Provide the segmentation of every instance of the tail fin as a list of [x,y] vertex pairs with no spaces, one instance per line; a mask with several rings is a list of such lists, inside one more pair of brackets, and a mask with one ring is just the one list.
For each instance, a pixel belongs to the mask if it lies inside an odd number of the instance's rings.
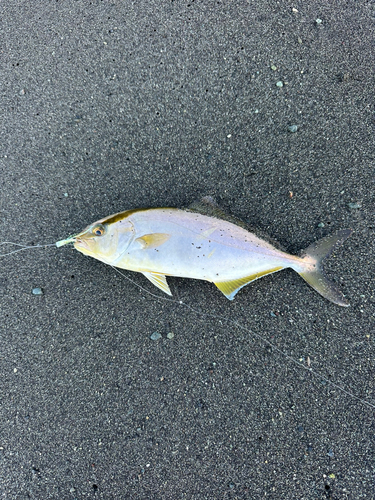
[[299,272],[300,276],[313,288],[324,297],[334,303],[341,306],[347,307],[349,304],[339,289],[328,279],[324,273],[322,265],[323,261],[351,235],[352,231],[351,229],[345,229],[322,239],[314,243],[302,252],[302,258],[308,263],[313,262],[314,264],[310,266],[308,270]]

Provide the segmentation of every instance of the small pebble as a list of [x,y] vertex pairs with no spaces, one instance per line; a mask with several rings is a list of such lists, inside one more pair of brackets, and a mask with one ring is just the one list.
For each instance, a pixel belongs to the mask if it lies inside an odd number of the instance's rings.
[[290,125],[292,126],[288,126],[288,130],[293,133],[294,133],[298,130],[298,126],[296,125]]
[[278,81],[276,84],[276,86],[280,88],[284,86],[283,82],[282,81]]
[[259,113],[259,109],[255,109],[254,113],[257,114]]
[[68,197],[68,193],[64,193],[64,196],[67,197]]
[[326,454],[330,457],[333,457],[334,456],[334,452],[332,450],[328,450],[330,451]]
[[278,70],[276,69],[278,68],[274,65],[270,65],[272,66],[270,68],[274,71]]
[[316,24],[319,25],[323,23],[323,21],[321,19],[317,18],[316,20]]
[[32,294],[37,295],[43,295],[43,290],[41,288],[37,287],[35,288],[33,288],[32,293]]
[[357,203],[353,203],[352,202],[348,203],[349,208],[352,209],[357,209],[362,207],[361,203],[355,202]]
[[324,228],[325,226],[326,225],[322,222],[321,221],[318,225],[319,228]]
[[173,332],[169,332],[167,335],[168,340],[169,339],[173,339],[174,337],[174,333]]
[[150,336],[151,340],[154,340],[155,341],[160,339],[161,338],[161,334],[157,332],[155,332]]

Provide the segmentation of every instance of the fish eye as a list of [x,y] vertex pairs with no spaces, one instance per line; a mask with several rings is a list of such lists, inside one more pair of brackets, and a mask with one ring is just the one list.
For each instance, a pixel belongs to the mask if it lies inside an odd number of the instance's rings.
[[92,233],[97,236],[101,236],[103,235],[105,231],[104,226],[100,225],[96,225],[92,230]]

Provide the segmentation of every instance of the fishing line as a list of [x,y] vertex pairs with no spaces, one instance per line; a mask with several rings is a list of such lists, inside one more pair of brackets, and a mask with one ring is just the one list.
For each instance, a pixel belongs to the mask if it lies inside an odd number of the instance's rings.
[[1,241],[0,246],[5,245],[14,245],[22,248],[17,249],[7,253],[1,254],[0,253],[0,257],[8,256],[28,249],[37,248],[41,248],[53,246],[56,246],[55,243],[50,244],[38,245],[33,245],[29,246],[16,243],[12,242],[2,242]]
[[263,337],[257,333],[250,330],[238,322],[223,316],[218,315],[197,310],[188,304],[187,304],[181,300],[170,299],[153,293],[143,287],[121,272],[117,267],[110,266],[122,276],[143,291],[154,298],[180,305],[182,305],[186,307],[196,314],[204,317],[208,317],[221,320],[234,325],[240,329],[256,337],[269,346],[288,360],[318,378],[347,395],[357,400],[363,404],[375,409],[375,405],[359,397],[337,384],[328,379],[319,372],[314,370],[310,367],[305,365],[283,351],[270,341]]
[[[359,397],[337,384],[328,379],[319,372],[314,370],[310,367],[305,365],[283,351],[270,341],[263,337],[257,333],[250,330],[235,320],[223,316],[205,312],[196,309],[181,300],[170,299],[153,293],[140,285],[120,271],[117,267],[110,266],[123,277],[148,295],[163,301],[184,306],[199,316],[208,317],[221,320],[231,324],[248,333],[254,336],[283,356],[290,362],[307,371],[317,378],[322,380],[332,387],[357,400],[363,404],[375,409],[375,405]],[[22,251],[34,248],[44,248],[53,246],[56,247],[56,243],[39,245],[27,245],[11,242],[1,242],[0,246],[7,245],[14,245],[20,247],[22,247],[7,253],[0,254],[0,257],[8,256]]]

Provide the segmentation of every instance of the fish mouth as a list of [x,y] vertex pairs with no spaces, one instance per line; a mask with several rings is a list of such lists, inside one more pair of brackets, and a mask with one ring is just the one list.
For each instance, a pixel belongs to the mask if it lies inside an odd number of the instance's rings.
[[60,247],[70,243],[73,243],[76,248],[76,246],[80,246],[86,248],[87,248],[87,242],[80,238],[79,235],[74,235],[76,236],[71,236],[63,240],[61,240],[55,243],[56,247]]
[[79,233],[78,235],[71,236],[63,240],[57,242],[54,244],[58,247],[60,247],[70,243],[73,243],[75,249],[87,255],[95,256],[92,251],[91,251],[87,241],[86,240],[81,238],[82,234],[83,233]]
[[72,243],[75,245],[77,243],[82,244],[85,242],[80,238],[83,236],[87,233],[87,230],[83,230],[85,231],[79,233],[75,235],[70,236],[67,238],[63,240],[61,240],[55,243],[56,247],[58,247],[58,248],[67,244]]
[[83,248],[84,249],[88,249],[88,246],[86,241],[76,237],[73,242],[74,243],[74,247],[77,249]]

